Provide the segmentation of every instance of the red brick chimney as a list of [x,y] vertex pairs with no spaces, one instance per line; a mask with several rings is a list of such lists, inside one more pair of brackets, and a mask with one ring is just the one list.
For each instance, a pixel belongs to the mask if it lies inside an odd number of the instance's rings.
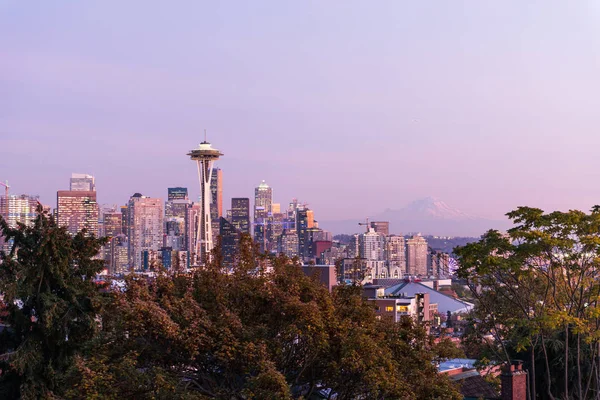
[[502,370],[501,377],[501,400],[527,400],[527,372],[522,369],[522,361],[515,360],[511,365],[505,365]]

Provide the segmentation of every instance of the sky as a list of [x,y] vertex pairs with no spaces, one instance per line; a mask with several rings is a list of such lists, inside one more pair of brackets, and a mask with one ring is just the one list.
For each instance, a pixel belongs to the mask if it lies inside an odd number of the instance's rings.
[[273,188],[275,201],[286,205],[294,196],[310,206],[319,220],[362,219],[388,208],[397,209],[420,197],[434,196],[469,214],[495,219],[522,204],[547,210],[588,209],[600,202],[600,111],[600,4],[595,1],[388,1],[146,1],[25,2],[17,0],[0,0],[0,181],[8,180],[13,194],[39,194],[43,203],[55,206],[56,191],[67,189],[71,172],[95,175],[99,203],[124,204],[134,192],[165,199],[168,186],[188,186],[193,197],[199,194],[196,167],[185,154],[201,142],[205,128],[210,142],[225,154],[218,163],[224,178],[224,209],[229,207],[231,197],[253,197],[254,189],[263,179]]

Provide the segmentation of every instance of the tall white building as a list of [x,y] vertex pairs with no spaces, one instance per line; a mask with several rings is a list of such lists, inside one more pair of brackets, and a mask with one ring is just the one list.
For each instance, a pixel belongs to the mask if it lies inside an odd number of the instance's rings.
[[360,257],[367,260],[372,261],[384,261],[384,237],[374,231],[374,229],[369,227],[369,231],[360,235],[359,236],[359,247]]
[[128,228],[128,243],[129,263],[135,269],[141,268],[142,264],[142,251],[157,251],[163,246],[163,199],[146,197],[136,192],[130,199],[128,205],[128,215],[129,219]]
[[407,270],[408,274],[418,276],[427,276],[427,265],[428,245],[426,239],[419,234],[407,240]]
[[263,180],[255,190],[254,217],[255,221],[260,218],[265,218],[272,212],[273,196],[272,188]]
[[70,191],[96,191],[95,183],[95,179],[92,175],[72,173],[70,181]]

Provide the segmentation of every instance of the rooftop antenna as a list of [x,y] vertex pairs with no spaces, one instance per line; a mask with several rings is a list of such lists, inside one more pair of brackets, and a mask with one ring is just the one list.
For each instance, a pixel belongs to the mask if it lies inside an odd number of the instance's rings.
[[204,142],[207,142],[207,131],[208,130],[204,129],[204,140],[205,138]]

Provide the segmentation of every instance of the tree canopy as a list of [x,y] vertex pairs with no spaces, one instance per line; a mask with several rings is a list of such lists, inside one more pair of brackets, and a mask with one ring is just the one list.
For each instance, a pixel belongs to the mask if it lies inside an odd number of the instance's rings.
[[[507,214],[516,224],[507,234],[489,230],[478,242],[454,249],[460,264],[459,275],[467,281],[477,301],[466,340],[470,345],[485,343],[479,355],[493,362],[509,361],[513,359],[523,359],[529,372],[531,399],[539,397],[554,399],[570,398],[583,399],[599,398],[600,392],[600,310],[598,302],[600,294],[600,208],[596,206],[588,213],[577,211],[544,213],[541,209],[522,207]],[[493,340],[486,340],[485,336],[492,336]]]
[[435,361],[455,355],[456,349],[444,342],[436,344],[423,328],[407,318],[398,323],[377,317],[374,306],[362,297],[361,287],[357,285],[338,286],[331,294],[315,277],[305,276],[299,264],[282,256],[272,258],[259,254],[249,235],[242,237],[239,261],[232,270],[222,267],[217,248],[214,261],[193,273],[159,274],[154,279],[130,274],[119,288],[99,284],[93,279],[103,266],[95,257],[104,241],[81,234],[72,237],[47,214],[41,212],[32,227],[10,228],[2,222],[3,234],[15,241],[13,252],[2,255],[0,286],[8,312],[6,329],[0,342],[0,398],[121,399],[299,399],[324,398],[349,399],[461,399],[454,384],[436,372]]

